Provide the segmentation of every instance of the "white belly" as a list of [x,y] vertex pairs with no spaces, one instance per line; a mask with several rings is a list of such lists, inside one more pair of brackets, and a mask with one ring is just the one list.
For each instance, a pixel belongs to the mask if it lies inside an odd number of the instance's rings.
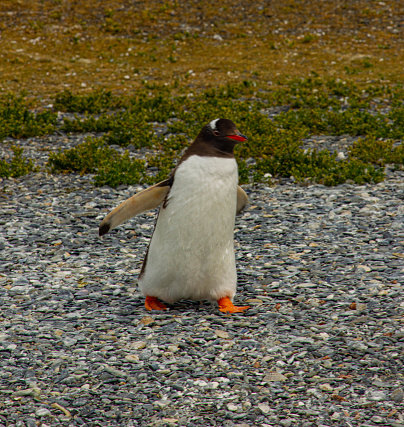
[[233,298],[236,290],[236,270],[233,238],[236,207],[238,176],[236,160],[232,159],[194,156],[190,157],[179,166],[175,174],[174,183],[170,191],[167,206],[161,208],[149,248],[145,270],[139,280],[140,287],[144,295],[157,297],[167,302],[173,302],[181,299],[204,300],[216,300],[225,296]]

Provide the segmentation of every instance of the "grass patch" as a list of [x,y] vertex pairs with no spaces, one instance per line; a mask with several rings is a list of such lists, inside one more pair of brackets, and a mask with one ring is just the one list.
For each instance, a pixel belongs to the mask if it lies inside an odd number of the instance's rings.
[[16,178],[38,170],[33,161],[24,157],[23,156],[23,147],[13,146],[11,148],[13,152],[14,156],[8,161],[4,159],[0,159],[0,178]]
[[16,96],[13,94],[8,94],[0,98],[0,139],[7,137],[19,138],[23,138],[35,136],[39,136],[53,133],[55,131],[56,119],[56,114],[48,110],[34,114],[29,108],[33,106],[27,100],[24,95]]
[[294,177],[299,182],[316,182],[328,186],[332,186],[342,184],[346,182],[360,185],[371,182],[376,183],[383,181],[385,175],[383,170],[375,167],[370,164],[357,159],[337,161],[337,153],[330,153],[327,151],[320,151],[314,150],[304,155],[299,151],[300,159],[290,168],[290,175]]
[[97,114],[107,110],[116,109],[121,107],[119,97],[114,97],[111,91],[107,91],[103,89],[94,91],[87,95],[76,95],[71,92],[72,91],[66,90],[55,95],[54,107],[57,111],[72,112],[91,114]]
[[[275,89],[249,81],[225,85],[188,95],[177,94],[175,87],[161,86],[147,83],[133,96],[116,95],[100,90],[83,95],[65,91],[56,95],[54,105],[59,110],[75,113],[75,119],[66,119],[60,128],[66,132],[91,132],[104,133],[100,138],[89,138],[77,147],[49,155],[49,169],[55,173],[63,172],[94,173],[96,185],[116,185],[143,182],[151,184],[167,177],[184,149],[206,123],[217,117],[225,117],[234,121],[250,139],[236,148],[241,183],[268,181],[271,176],[276,178],[293,176],[297,182],[315,182],[327,185],[337,185],[347,181],[359,184],[367,182],[379,182],[384,178],[383,167],[388,163],[403,164],[403,147],[397,141],[404,136],[404,109],[402,100],[403,90],[401,86],[379,84],[360,89],[353,82],[312,76],[304,79],[279,80]],[[305,137],[321,134],[362,136],[350,150],[348,159],[341,160],[333,153],[326,151],[305,151],[301,148]],[[111,145],[125,147],[130,144],[137,148],[145,147],[157,151],[144,162],[131,159],[128,152],[120,155]],[[165,123],[168,134],[162,135],[154,132],[153,123]]]
[[365,138],[359,138],[349,150],[349,155],[358,159],[364,162],[371,163],[382,167],[387,164],[404,165],[404,144],[394,145],[395,144],[394,140],[387,140],[377,139],[373,135]]
[[102,138],[94,138],[88,137],[84,143],[80,144],[76,147],[56,153],[50,153],[48,165],[52,173],[60,173],[77,172],[81,174],[86,174],[90,173],[95,174],[94,181],[97,186],[108,185],[115,187],[121,184],[132,184],[139,183],[145,170],[145,164],[143,160],[130,159],[128,151],[121,155],[115,150],[109,147]]

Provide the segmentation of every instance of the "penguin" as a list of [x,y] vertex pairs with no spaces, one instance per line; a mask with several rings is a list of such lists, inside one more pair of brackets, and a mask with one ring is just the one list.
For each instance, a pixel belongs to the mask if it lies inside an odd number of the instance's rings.
[[163,302],[172,303],[184,299],[217,301],[220,311],[226,313],[244,312],[249,306],[236,307],[233,303],[237,281],[234,246],[234,227],[236,214],[243,210],[248,201],[247,195],[238,184],[238,170],[233,150],[236,144],[248,140],[230,119],[218,118],[205,125],[190,146],[188,147],[169,178],[138,193],[122,203],[107,215],[98,228],[100,237],[128,219],[143,212],[160,206],[155,226],[138,279],[140,289],[145,297],[145,309],[150,310],[167,310]]

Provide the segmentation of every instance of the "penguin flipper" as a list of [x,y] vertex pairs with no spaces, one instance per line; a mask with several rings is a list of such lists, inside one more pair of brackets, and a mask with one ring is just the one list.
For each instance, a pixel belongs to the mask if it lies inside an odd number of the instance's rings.
[[248,202],[248,197],[244,190],[239,186],[237,188],[237,208],[236,213],[238,214],[244,209]]
[[157,207],[163,202],[169,191],[172,184],[172,182],[168,179],[141,191],[120,204],[106,216],[99,226],[99,235],[102,236],[106,234],[111,230],[127,220],[141,213]]

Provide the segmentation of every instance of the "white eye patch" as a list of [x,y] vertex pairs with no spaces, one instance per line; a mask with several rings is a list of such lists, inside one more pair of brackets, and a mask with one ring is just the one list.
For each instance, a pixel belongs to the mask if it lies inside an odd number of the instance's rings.
[[216,119],[212,120],[209,124],[209,125],[212,130],[216,130],[216,124],[218,120],[221,120],[219,119]]

